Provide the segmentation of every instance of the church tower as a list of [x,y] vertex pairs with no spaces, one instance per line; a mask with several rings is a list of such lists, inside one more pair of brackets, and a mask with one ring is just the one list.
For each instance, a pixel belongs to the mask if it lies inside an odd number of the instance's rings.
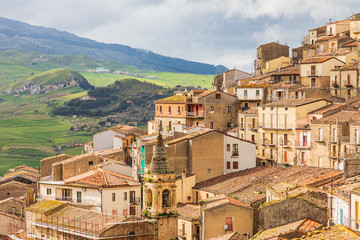
[[177,237],[177,213],[176,190],[176,175],[170,171],[163,139],[161,134],[159,132],[156,142],[151,163],[150,170],[144,174],[143,199],[143,215],[148,218],[157,219],[158,221],[158,239],[172,239]]

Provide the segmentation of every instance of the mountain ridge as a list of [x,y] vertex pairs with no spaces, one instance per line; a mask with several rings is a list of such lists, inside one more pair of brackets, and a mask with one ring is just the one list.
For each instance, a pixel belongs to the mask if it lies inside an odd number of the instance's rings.
[[160,71],[166,71],[184,73],[207,74],[216,74],[224,72],[227,68],[220,65],[216,66],[209,64],[185,60],[178,58],[169,57],[154,53],[150,51],[119,44],[108,44],[85,38],[80,37],[68,32],[56,30],[57,29],[38,26],[34,26],[23,22],[0,17],[0,51],[15,49],[26,53],[33,51],[41,52],[46,54],[55,55],[64,55],[68,54],[85,55],[104,60],[113,60],[124,64],[136,66],[141,69]]

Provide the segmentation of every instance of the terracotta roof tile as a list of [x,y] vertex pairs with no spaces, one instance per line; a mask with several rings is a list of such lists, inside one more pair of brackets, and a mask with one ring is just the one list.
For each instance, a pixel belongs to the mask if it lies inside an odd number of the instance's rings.
[[325,101],[327,100],[319,98],[318,99],[312,98],[307,98],[305,99],[284,99],[277,101],[272,102],[264,104],[263,106],[267,107],[270,106],[283,106],[296,107],[312,103],[324,100]]
[[196,204],[178,204],[177,209],[179,216],[192,220],[198,220],[200,215],[200,210],[199,212],[200,206]]
[[304,60],[299,64],[319,63],[322,63],[329,60],[333,58],[334,57],[315,57],[310,59]]
[[329,115],[319,119],[315,120],[312,121],[312,124],[325,124],[342,123],[346,123],[359,124],[360,122],[360,115],[358,111],[345,111],[343,110],[330,115]]
[[320,240],[331,239],[352,240],[359,239],[360,235],[356,233],[348,228],[340,225],[335,225],[330,228],[327,228],[323,230],[317,231],[313,233],[309,233],[309,235],[305,237],[302,238],[304,239],[311,240]]
[[240,113],[241,114],[242,114],[257,115],[258,113],[258,108],[250,108]]

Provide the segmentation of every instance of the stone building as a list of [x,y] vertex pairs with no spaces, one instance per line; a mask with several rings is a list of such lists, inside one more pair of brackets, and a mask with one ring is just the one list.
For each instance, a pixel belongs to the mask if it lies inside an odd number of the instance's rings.
[[199,220],[200,212],[200,206],[197,204],[178,204],[177,208],[178,212],[178,238],[184,240],[191,239],[196,240],[200,240],[200,224]]
[[31,206],[26,209],[26,231],[16,235],[17,239],[58,239],[60,240],[67,239],[137,239],[148,240],[157,239],[157,232],[155,222],[150,220],[142,220],[135,218],[125,218],[121,216],[102,213],[84,209],[79,207],[75,207],[67,203],[53,200],[44,200]]
[[332,95],[334,96],[343,98],[348,99],[355,97],[357,97],[359,94],[358,90],[359,86],[359,81],[358,64],[359,66],[358,60],[347,65],[337,68],[331,70],[330,73],[330,90]]
[[302,61],[300,65],[300,69],[301,85],[306,87],[323,88],[330,88],[330,72],[331,70],[345,65],[345,63],[333,57],[318,57]]
[[259,106],[261,104],[265,103],[267,95],[267,87],[271,86],[270,84],[266,83],[259,84],[249,83],[250,84],[246,84],[238,86],[237,87],[237,94],[240,104],[240,111],[244,111],[250,108],[255,108]]
[[286,99],[268,103],[259,107],[259,125],[258,156],[265,165],[274,164],[287,166],[292,165],[301,165],[306,163],[301,162],[299,149],[296,146],[296,130],[298,127],[296,121],[300,118],[305,118],[309,112],[331,104],[329,101],[322,99]]
[[236,82],[240,80],[252,77],[252,75],[243,71],[239,70],[234,68],[234,69],[226,71],[223,74],[217,75],[214,77],[214,90],[227,92],[226,91],[226,90],[232,87],[236,86]]
[[218,91],[193,90],[189,92],[175,92],[175,95],[164,99],[157,100],[155,103],[155,119],[149,126],[149,134],[156,133],[160,129],[167,131],[174,131],[174,125],[179,124],[189,126],[201,126],[222,131],[232,128],[237,124],[237,111],[239,107],[239,102],[236,96],[226,93]]
[[163,139],[161,134],[159,134],[156,143],[150,169],[147,173],[144,174],[143,193],[143,215],[145,218],[156,219],[158,224],[158,240],[167,239],[174,239],[178,236],[177,227],[177,217],[176,177],[175,173],[171,173],[169,166]]
[[271,42],[271,43],[264,44],[259,46],[256,50],[256,60],[254,61],[255,77],[264,73],[263,71],[266,70],[266,62],[282,56],[287,57],[289,57],[289,46],[280,44],[275,42]]

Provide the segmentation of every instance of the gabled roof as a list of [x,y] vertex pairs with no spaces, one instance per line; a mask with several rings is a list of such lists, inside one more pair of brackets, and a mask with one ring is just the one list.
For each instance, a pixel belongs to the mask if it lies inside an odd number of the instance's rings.
[[179,217],[182,217],[189,220],[198,220],[200,215],[200,210],[199,212],[200,206],[197,204],[185,204],[181,203],[177,205],[177,211],[179,215]]
[[329,56],[326,57],[316,57],[309,59],[304,60],[299,63],[301,64],[305,64],[318,63],[322,63],[327,61],[331,59],[335,59],[341,62],[343,62],[333,57]]
[[263,240],[278,239],[282,239],[281,235],[287,234],[295,232],[299,232],[303,234],[306,234],[315,230],[318,229],[324,225],[316,221],[309,219],[303,219],[301,220],[290,223],[277,227],[261,231],[256,234],[252,239],[255,240]]
[[[182,95],[175,95],[155,101],[155,104],[159,104],[174,103],[186,103],[190,98],[186,96]],[[196,96],[202,95],[200,94]]]
[[354,62],[348,64],[337,68],[330,70],[333,71],[348,71],[355,70],[355,72],[358,68],[358,61],[354,61]]
[[318,98],[307,98],[305,99],[284,99],[277,101],[267,103],[262,106],[266,106],[264,107],[272,106],[270,107],[276,106],[293,107],[297,107],[313,103],[320,101],[324,101],[331,102],[329,101],[324,99]]
[[60,161],[68,159],[73,157],[73,156],[66,154],[59,154],[61,155],[57,155],[50,157],[41,159],[40,161],[43,162],[41,161],[54,160],[60,160]]
[[251,115],[258,115],[258,108],[250,108],[238,114],[241,114],[248,115],[246,114]]
[[359,124],[360,122],[360,115],[358,111],[347,111],[343,110],[333,114],[323,117],[319,119],[315,120],[312,121],[312,124],[329,124],[342,123],[346,123]]
[[334,226],[312,233],[305,237],[303,237],[303,239],[310,240],[317,240],[334,239],[348,240],[352,240],[359,239],[360,235],[348,228],[344,226],[338,225],[334,225]]
[[244,203],[232,198],[225,196],[227,195],[222,194],[214,197],[208,198],[203,200],[202,209],[204,211],[217,207],[223,206],[224,205],[229,204],[245,208],[253,210],[254,209],[250,206]]
[[136,180],[130,177],[117,173],[113,172],[100,168],[93,170],[90,171],[64,180],[64,184],[74,185],[99,187],[104,187],[102,188],[108,187],[131,186],[136,186],[141,184],[136,181]]
[[144,129],[138,127],[123,125],[118,125],[108,129],[109,130],[110,130],[126,135],[130,134],[134,134],[136,136],[141,136],[147,134],[147,131]]

